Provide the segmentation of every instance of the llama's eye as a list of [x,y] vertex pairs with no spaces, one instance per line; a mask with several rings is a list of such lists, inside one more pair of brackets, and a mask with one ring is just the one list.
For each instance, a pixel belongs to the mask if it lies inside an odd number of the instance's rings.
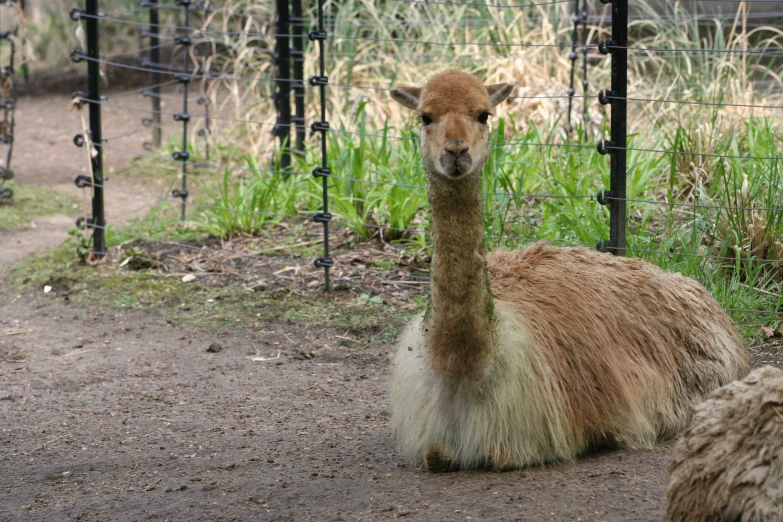
[[484,111],[478,116],[477,121],[482,124],[487,124],[490,113],[486,111]]
[[432,123],[432,118],[427,115],[423,114],[419,116],[423,124],[424,125],[428,125]]

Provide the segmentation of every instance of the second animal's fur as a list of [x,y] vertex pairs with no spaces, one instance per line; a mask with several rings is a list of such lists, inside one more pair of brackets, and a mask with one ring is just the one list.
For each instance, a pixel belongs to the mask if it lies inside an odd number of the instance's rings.
[[768,366],[753,371],[745,380],[731,383],[713,393],[709,400],[698,406],[691,426],[674,449],[667,489],[667,522],[783,522],[783,370]]
[[519,251],[485,252],[480,177],[489,148],[486,124],[490,109],[510,94],[510,85],[483,86],[473,75],[450,70],[433,78],[424,88],[402,88],[391,91],[397,101],[420,112],[423,121],[422,156],[427,173],[434,251],[428,312],[412,322],[400,340],[394,361],[391,391],[392,420],[405,455],[435,471],[486,466],[504,469],[573,458],[593,447],[618,444],[633,447],[650,447],[658,438],[675,436],[687,426],[693,406],[713,390],[748,373],[747,355],[732,321],[703,287],[692,279],[663,271],[645,261],[616,257],[580,248],[556,248],[541,243]]

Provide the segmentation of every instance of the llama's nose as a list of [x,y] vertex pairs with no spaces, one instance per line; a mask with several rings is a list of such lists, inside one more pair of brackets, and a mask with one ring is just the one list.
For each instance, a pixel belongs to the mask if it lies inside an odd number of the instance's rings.
[[462,139],[451,139],[444,145],[444,150],[452,154],[458,158],[469,150],[469,147],[466,142]]
[[469,147],[465,141],[461,139],[450,139],[444,146],[444,151],[440,159],[440,163],[444,173],[453,176],[458,176],[466,172],[470,169],[472,163],[472,159],[469,151]]

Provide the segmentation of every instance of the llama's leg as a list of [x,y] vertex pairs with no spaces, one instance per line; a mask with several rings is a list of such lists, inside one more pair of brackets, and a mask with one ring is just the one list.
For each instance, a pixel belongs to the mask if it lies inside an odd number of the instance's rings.
[[459,468],[453,461],[450,455],[438,444],[430,444],[424,452],[424,465],[427,470],[434,473],[442,473],[451,471],[455,471]]

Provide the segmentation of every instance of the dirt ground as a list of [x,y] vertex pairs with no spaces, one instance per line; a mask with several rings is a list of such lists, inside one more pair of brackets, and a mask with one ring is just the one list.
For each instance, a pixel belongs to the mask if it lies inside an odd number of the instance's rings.
[[[284,322],[218,333],[198,332],[146,313],[119,313],[75,307],[59,297],[7,296],[0,308],[0,330],[19,334],[2,338],[0,376],[0,506],[0,520],[383,520],[404,517],[420,520],[658,520],[668,444],[655,451],[615,452],[589,458],[575,464],[499,474],[463,472],[435,476],[406,465],[397,454],[389,426],[386,393],[389,346],[371,343],[363,350],[340,349],[341,337],[352,337],[351,333],[304,329]],[[303,348],[317,355],[308,360],[299,355]]]
[[[410,520],[660,520],[670,442],[650,451],[614,451],[588,457],[579,462],[505,473],[463,472],[435,475],[411,467],[398,456],[388,420],[387,388],[390,345],[373,341],[372,332],[345,332],[276,321],[258,324],[248,320],[227,331],[197,330],[151,312],[120,312],[74,305],[66,295],[30,295],[5,295],[0,301],[0,495],[0,520],[389,520],[404,517]],[[781,347],[754,356],[756,365],[764,361],[781,364]]]
[[[219,331],[193,327],[153,311],[120,311],[77,305],[66,292],[14,294],[0,282],[0,521],[53,520],[393,520],[551,520],[652,521],[661,519],[663,487],[671,442],[650,451],[615,451],[590,456],[578,462],[505,473],[463,472],[434,475],[417,469],[399,458],[390,428],[387,395],[390,345],[378,340],[373,332],[308,327],[280,319],[261,322],[242,316],[236,327]],[[74,122],[68,122],[67,97],[27,98],[20,103],[18,149],[14,167],[19,182],[71,190],[73,177],[83,169],[83,151],[71,145]],[[60,242],[44,238],[35,249],[15,250],[13,232],[0,236],[0,266]],[[778,345],[754,353],[754,364],[771,363],[783,367],[783,348]],[[139,201],[114,204],[115,212],[131,212]],[[53,225],[34,229],[57,236]],[[117,125],[137,114],[117,114]],[[122,159],[106,159],[109,166],[122,167]],[[44,233],[27,231],[28,235],[43,237]]]

